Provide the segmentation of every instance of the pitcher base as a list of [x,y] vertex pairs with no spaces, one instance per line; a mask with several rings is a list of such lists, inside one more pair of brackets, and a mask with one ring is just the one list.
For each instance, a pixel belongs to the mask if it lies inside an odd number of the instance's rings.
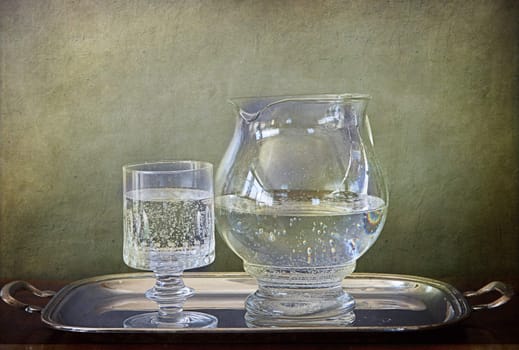
[[355,305],[354,299],[343,290],[342,280],[354,270],[355,263],[343,266],[305,269],[280,268],[276,267],[245,264],[245,270],[258,280],[258,290],[247,298],[245,305],[247,312],[245,318],[247,326],[252,327],[317,327],[322,326],[327,327],[351,325],[355,319],[354,309]]

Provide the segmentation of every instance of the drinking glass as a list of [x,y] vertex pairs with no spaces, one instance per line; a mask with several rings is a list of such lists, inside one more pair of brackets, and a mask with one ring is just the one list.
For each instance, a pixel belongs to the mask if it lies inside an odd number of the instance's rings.
[[217,318],[208,314],[183,310],[183,306],[187,298],[193,296],[194,290],[184,285],[182,277],[183,270],[205,266],[213,262],[215,257],[214,222],[213,167],[211,163],[196,161],[165,161],[130,165],[123,166],[124,206],[124,245],[123,252],[125,264],[133,268],[154,271],[156,278],[155,286],[145,293],[146,297],[158,303],[158,312],[139,314],[125,320],[124,326],[130,328],[186,328],[191,327],[202,328],[217,327]]

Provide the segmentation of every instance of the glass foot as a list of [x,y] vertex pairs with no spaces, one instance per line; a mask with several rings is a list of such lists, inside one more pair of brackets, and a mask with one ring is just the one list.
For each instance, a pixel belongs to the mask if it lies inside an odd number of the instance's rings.
[[218,322],[217,318],[208,314],[198,312],[184,311],[173,319],[165,319],[159,318],[158,312],[139,314],[129,318],[124,321],[124,327],[127,328],[215,328]]
[[172,263],[176,257],[176,254],[158,253],[157,255],[153,255],[151,264],[155,273],[156,278],[155,285],[144,294],[150,300],[155,301],[158,305],[158,311],[149,313],[139,314],[126,319],[123,324],[125,328],[216,328],[218,321],[216,317],[205,313],[190,311],[184,311],[183,306],[187,299],[194,295],[194,290],[184,285],[182,278],[182,270]]

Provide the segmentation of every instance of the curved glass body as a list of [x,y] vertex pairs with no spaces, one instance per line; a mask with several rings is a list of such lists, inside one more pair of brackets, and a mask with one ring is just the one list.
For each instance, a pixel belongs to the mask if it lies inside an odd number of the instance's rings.
[[231,249],[244,260],[245,270],[258,279],[259,290],[247,300],[247,323],[251,326],[285,326],[333,324],[347,324],[354,320],[353,299],[344,293],[340,285],[342,279],[354,270],[355,262],[377,239],[386,218],[388,198],[386,186],[374,153],[370,126],[365,112],[369,96],[363,95],[343,94],[339,95],[287,96],[260,98],[241,98],[232,100],[238,119],[233,137],[216,175],[215,211],[218,230]]

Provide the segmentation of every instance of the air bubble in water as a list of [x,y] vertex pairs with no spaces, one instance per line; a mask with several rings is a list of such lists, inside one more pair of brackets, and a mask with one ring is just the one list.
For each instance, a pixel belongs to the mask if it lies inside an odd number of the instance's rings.
[[307,263],[310,264],[312,263],[312,249],[313,248],[309,247],[307,249]]

